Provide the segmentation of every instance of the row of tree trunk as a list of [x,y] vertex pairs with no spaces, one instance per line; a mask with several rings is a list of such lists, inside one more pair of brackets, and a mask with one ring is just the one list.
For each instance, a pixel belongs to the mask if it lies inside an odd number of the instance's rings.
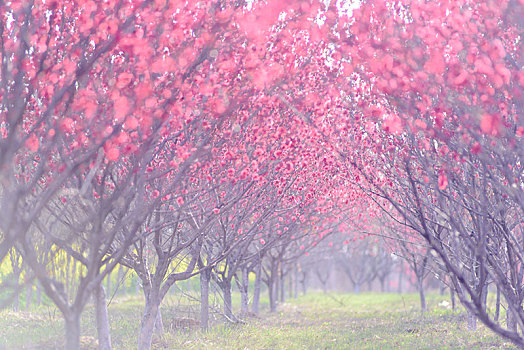
[[[249,280],[250,273],[255,273],[251,303],[251,313],[257,315],[260,311],[260,298],[262,282],[266,285],[269,297],[270,311],[274,312],[279,301],[284,303],[286,296],[286,276],[289,275],[288,283],[289,295],[298,296],[299,284],[301,284],[303,293],[306,294],[306,273],[300,270],[298,264],[293,264],[287,275],[279,263],[270,264],[265,270],[259,262],[252,271],[246,267],[242,267],[240,279],[236,279],[241,298],[240,311],[240,319],[234,315],[232,304],[232,279],[216,280],[211,269],[205,269],[199,274],[201,299],[200,323],[203,330],[208,330],[210,323],[210,283],[215,280],[221,292],[223,299],[223,317],[230,322],[237,322],[249,316],[250,285]],[[139,337],[139,348],[143,349],[150,348],[152,334],[163,334],[163,324],[160,309],[161,299],[148,294],[147,288],[143,290],[146,295],[146,302]],[[93,297],[95,308],[99,346],[100,349],[111,349],[111,342],[106,292],[101,283]],[[73,315],[66,319],[66,337],[71,341],[79,338],[80,328],[80,318]],[[427,310],[424,286],[424,273],[416,274],[422,313]],[[477,319],[474,314],[468,313],[467,322],[469,330],[475,330],[477,325]],[[30,307],[33,297],[33,284],[29,284],[27,288],[26,307]],[[500,292],[497,288],[495,319],[499,320],[501,300]],[[511,312],[507,312],[506,322],[511,329],[517,330],[517,323],[512,317]],[[486,281],[482,281],[482,301],[486,308],[488,290]],[[41,304],[41,288],[37,282],[36,287],[36,303]],[[456,291],[450,287],[452,308],[455,309]],[[109,277],[106,281],[106,288],[111,289],[111,281]],[[19,309],[19,301],[15,300],[14,305],[15,309]],[[124,274],[121,268],[118,276],[123,278]]]

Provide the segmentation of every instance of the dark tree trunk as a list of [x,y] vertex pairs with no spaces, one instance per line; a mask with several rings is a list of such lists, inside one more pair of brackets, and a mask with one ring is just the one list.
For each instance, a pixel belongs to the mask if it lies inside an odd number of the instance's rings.
[[249,291],[249,272],[248,270],[245,266],[242,270],[242,275],[240,291],[241,295],[241,317],[246,317],[248,313]]
[[80,347],[80,314],[71,315],[64,317],[65,321],[65,336],[66,340],[65,349],[68,350],[78,350]]
[[455,290],[452,285],[450,288],[451,302],[452,306],[452,310],[455,310],[456,308],[456,295]]
[[252,312],[256,315],[260,314],[259,313],[260,296],[261,290],[261,264],[260,262],[257,266],[253,293]]
[[269,299],[270,305],[270,312],[275,312],[276,310],[276,284],[273,278],[272,277],[269,281],[268,288]]
[[273,287],[269,288],[268,289],[269,296],[270,312],[275,312],[276,310],[276,304]]
[[110,331],[106,299],[105,291],[102,285],[99,285],[94,294],[95,301],[96,315],[96,322],[98,339],[99,349],[102,350],[108,350],[112,348],[111,343]]
[[201,298],[200,296],[201,305],[200,316],[201,328],[203,331],[207,331],[209,326],[209,292],[210,274],[210,270],[205,270],[200,273],[200,286]]
[[223,292],[224,312],[225,316],[229,319],[233,319],[232,306],[232,296],[231,281],[227,280],[222,281],[221,286],[221,288]]
[[426,312],[427,310],[427,306],[424,288],[423,280],[422,278],[418,278],[418,288],[420,300],[421,310],[421,312]]

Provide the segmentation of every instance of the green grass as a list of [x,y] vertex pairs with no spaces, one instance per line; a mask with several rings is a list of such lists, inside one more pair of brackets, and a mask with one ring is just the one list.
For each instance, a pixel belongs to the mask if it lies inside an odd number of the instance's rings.
[[[194,320],[198,319],[199,307],[197,303],[179,295],[169,295],[162,309],[166,333],[161,337],[155,337],[153,347],[157,349],[380,349],[488,349],[513,348],[510,343],[496,336],[479,323],[478,331],[472,332],[467,331],[464,312],[450,310],[438,304],[448,298],[434,294],[428,296],[429,313],[420,314],[417,294],[383,294],[365,293],[361,294],[311,293],[280,305],[277,312],[273,314],[267,313],[267,299],[263,300],[263,311],[260,317],[250,317],[245,324],[225,324],[218,313],[214,315],[213,327],[208,333],[202,333]],[[0,349],[33,348],[58,348],[62,345],[63,323],[59,312],[52,307],[42,307],[29,313],[6,311],[0,312]],[[143,301],[141,297],[122,297],[113,300],[109,308],[114,349],[135,349]],[[88,307],[83,316],[82,327],[84,348],[95,348],[96,334],[92,307]],[[238,294],[233,303],[238,306]]]

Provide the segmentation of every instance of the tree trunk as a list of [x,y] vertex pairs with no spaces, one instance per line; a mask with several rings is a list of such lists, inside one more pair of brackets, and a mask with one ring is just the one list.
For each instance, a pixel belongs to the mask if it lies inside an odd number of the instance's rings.
[[468,330],[471,331],[476,331],[477,327],[477,319],[475,315],[472,312],[468,310],[467,313],[467,318]]
[[453,287],[454,286],[450,286],[451,302],[452,306],[452,310],[455,310],[456,308],[456,296],[455,291]]
[[484,311],[487,311],[487,306],[488,288],[488,283],[484,283],[484,287],[483,285],[482,290],[481,297],[482,307]]
[[147,295],[146,297],[145,308],[141,323],[139,334],[138,343],[138,350],[149,350],[151,347],[152,337],[154,332],[160,301],[159,303],[158,296]]
[[287,282],[288,297],[291,298],[293,295],[293,280],[292,273],[289,273],[287,280],[288,284]]
[[261,264],[260,262],[257,266],[257,267],[254,286],[253,297],[252,308],[252,312],[256,315],[260,314],[259,313],[260,296],[261,288]]
[[37,306],[40,306],[41,304],[41,300],[42,290],[41,285],[39,281],[36,281],[36,302]]
[[[20,305],[20,290],[17,290],[15,295],[13,303],[13,308],[15,312],[19,311]],[[13,272],[15,285],[18,287],[20,282],[20,276],[21,272],[17,269]]]
[[209,321],[209,292],[210,272],[209,270],[205,270],[200,273],[200,289],[201,293],[200,302],[201,305],[200,316],[201,329],[204,331],[208,331]]
[[248,312],[249,292],[249,272],[247,268],[243,268],[242,270],[241,289],[240,287],[241,299],[241,317],[244,318],[246,317]]
[[275,304],[278,303],[279,298],[280,286],[280,279],[278,271],[278,268],[273,274],[272,272],[273,286],[273,297]]
[[280,272],[280,302],[283,303],[285,302],[285,276],[282,270]]
[[397,293],[400,294],[402,293],[402,288],[403,276],[403,272],[402,267],[403,269],[403,265],[401,262],[399,273],[398,284],[397,289]]
[[327,281],[323,280],[321,280],[322,290],[325,295],[327,292]]
[[276,284],[274,280],[270,278],[268,286],[268,290],[270,306],[270,312],[275,312],[276,310]]
[[293,277],[294,297],[296,300],[298,297],[298,282],[299,284],[298,275],[298,264],[294,264],[294,266],[293,273],[294,273]]
[[354,286],[354,294],[358,294],[360,290],[360,285],[359,283],[355,283]]
[[381,293],[384,293],[385,291],[385,278],[379,278],[381,290]]
[[420,298],[421,312],[423,312],[423,313],[427,311],[427,305],[425,295],[424,287],[422,278],[419,278],[418,281],[418,289]]
[[511,310],[508,306],[507,310],[506,319],[507,325],[507,329],[511,331],[517,332],[517,323],[512,311]]
[[16,293],[14,297],[13,304],[13,311],[17,312],[19,311],[20,297],[20,292],[18,291],[14,292]]
[[99,349],[102,350],[108,350],[112,348],[111,341],[109,323],[107,307],[105,291],[101,283],[95,291],[94,295],[95,299],[96,315],[96,322],[98,339]]
[[26,310],[29,311],[32,303],[33,297],[33,283],[28,283],[26,295]]
[[301,283],[302,287],[303,295],[306,295],[307,289],[307,276],[305,272],[303,275],[303,279],[301,279]]
[[161,308],[159,307],[157,312],[157,316],[155,321],[154,334],[158,336],[161,336],[164,332],[164,328],[161,310]]
[[227,280],[222,281],[221,286],[221,288],[223,292],[224,312],[225,316],[229,319],[233,319],[232,306],[232,298],[231,281]]
[[65,321],[65,336],[66,340],[65,349],[68,350],[78,350],[80,347],[80,314],[70,315],[71,316],[64,317]]

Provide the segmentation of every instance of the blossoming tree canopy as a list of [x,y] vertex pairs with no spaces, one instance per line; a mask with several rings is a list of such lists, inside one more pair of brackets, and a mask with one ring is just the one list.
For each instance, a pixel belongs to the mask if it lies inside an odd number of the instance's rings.
[[[378,102],[393,115],[385,124],[397,116],[398,127],[426,131],[430,136],[439,135],[445,122],[458,120],[463,127],[473,133],[495,136],[522,136],[522,119],[515,108],[522,99],[522,90],[524,86],[524,75],[522,71],[523,49],[520,39],[522,32],[522,18],[524,7],[521,1],[428,1],[402,1],[392,4],[386,1],[367,1],[354,13],[355,25],[350,26],[347,34],[353,40],[348,58],[361,77],[369,82],[373,97],[383,96]],[[472,147],[475,140],[471,138]]]
[[[335,9],[320,2],[299,1],[287,2],[274,1],[240,4],[236,2],[130,1],[103,3],[92,1],[13,1],[0,6],[2,39],[1,56],[0,162],[3,186],[13,194],[3,196],[9,202],[23,183],[32,202],[41,206],[64,185],[71,171],[78,169],[85,172],[85,181],[99,178],[88,175],[117,162],[122,162],[121,172],[129,172],[133,167],[128,160],[145,151],[151,152],[150,161],[133,165],[144,167],[140,171],[157,174],[176,169],[205,144],[213,144],[208,134],[227,138],[238,133],[252,117],[247,112],[234,113],[243,103],[268,125],[280,125],[280,128],[264,128],[263,122],[248,130],[268,138],[246,135],[243,145],[215,145],[211,152],[225,147],[225,161],[235,159],[235,165],[244,169],[239,173],[232,169],[228,176],[241,179],[263,176],[258,166],[268,158],[286,176],[298,168],[306,179],[309,175],[304,169],[316,161],[333,171],[333,161],[320,155],[325,147],[295,146],[307,138],[312,146],[319,132],[309,129],[301,116],[296,128],[282,123],[278,118],[288,118],[297,112],[294,105],[302,99],[310,99],[321,115],[327,109],[307,86],[320,68],[326,69],[326,56],[322,52],[328,46],[326,25],[320,26],[315,19],[319,12],[327,14],[329,24],[334,20]],[[285,133],[286,126],[288,138],[277,150],[266,147]],[[161,196],[162,189],[150,188],[153,199]],[[301,155],[293,158],[286,155],[300,149]],[[309,192],[308,199],[313,201],[315,188]],[[39,214],[35,209],[26,224]],[[271,110],[287,111],[279,115]]]
[[[93,167],[102,146],[106,165],[145,149],[140,145],[155,143],[170,137],[180,150],[169,164],[175,166],[186,159],[198,141],[190,130],[216,124],[252,87],[252,79],[241,79],[243,56],[249,51],[245,45],[247,36],[236,24],[248,11],[231,2],[129,1],[103,3],[92,1],[13,1],[0,5],[2,24],[0,104],[0,163],[6,202],[15,203],[22,182],[26,194],[33,195],[37,182],[44,189],[55,183],[50,193],[39,197],[43,203],[63,184],[69,172],[83,164]],[[275,18],[259,14],[257,18],[268,27]],[[254,83],[259,88],[265,88],[273,78],[262,83]],[[14,218],[15,207],[11,206],[6,215]],[[36,209],[27,224],[39,213]]]
[[[296,86],[288,85],[297,73],[297,65],[308,55],[307,51],[292,53],[288,46],[297,39],[299,31],[316,26],[309,18],[319,7],[300,1],[284,4],[277,1],[266,3],[259,2],[240,7],[234,2],[127,1],[104,4],[92,1],[78,2],[41,1],[33,3],[21,1],[2,6],[0,14],[4,20],[2,30],[4,41],[2,55],[4,61],[2,94],[5,105],[2,109],[2,160],[22,149],[27,155],[55,153],[60,139],[67,145],[63,156],[73,157],[77,151],[103,146],[106,161],[113,162],[140,149],[140,144],[169,135],[186,140],[186,144],[196,142],[181,132],[197,124],[204,128],[214,124],[237,103],[255,90],[264,90],[277,83],[290,90]],[[305,47],[304,41],[299,41],[296,47]],[[60,167],[64,161],[60,158],[55,166]],[[40,157],[40,165],[48,157]],[[273,27],[279,21],[279,28]]]

